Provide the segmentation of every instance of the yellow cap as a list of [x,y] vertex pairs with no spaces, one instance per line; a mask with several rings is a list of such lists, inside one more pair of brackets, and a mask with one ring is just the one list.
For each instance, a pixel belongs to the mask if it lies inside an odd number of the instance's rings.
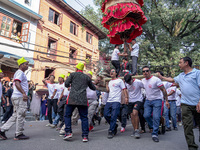
[[25,57],[23,57],[17,60],[18,66],[19,66],[24,63],[28,61],[23,58]]
[[92,71],[87,72],[92,76],[93,75]]
[[84,68],[84,64],[80,62],[80,63],[77,64],[76,67],[78,70],[83,70]]
[[2,73],[3,72],[0,68],[0,73]]
[[63,74],[61,74],[58,76],[64,79],[65,77],[65,75]]
[[67,75],[69,78],[70,74],[70,73],[68,73]]

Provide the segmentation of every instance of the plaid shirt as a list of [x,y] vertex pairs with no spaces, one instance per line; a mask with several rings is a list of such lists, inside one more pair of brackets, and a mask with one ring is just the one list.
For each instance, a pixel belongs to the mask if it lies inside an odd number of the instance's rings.
[[68,87],[71,85],[71,88],[70,93],[67,99],[67,103],[65,104],[72,105],[77,105],[88,106],[87,98],[86,94],[86,90],[88,86],[92,90],[96,90],[96,88],[93,84],[91,78],[87,75],[81,72],[73,72],[75,73],[71,73],[67,80],[65,82],[65,86]]

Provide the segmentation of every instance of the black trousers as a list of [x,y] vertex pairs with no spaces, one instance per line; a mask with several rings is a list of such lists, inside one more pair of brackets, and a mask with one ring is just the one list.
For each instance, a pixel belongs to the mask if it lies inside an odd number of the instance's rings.
[[118,77],[120,70],[120,62],[117,60],[112,60],[111,62],[114,67],[115,67],[117,74]]
[[61,129],[64,124],[64,116],[65,112],[66,98],[68,97],[63,97],[59,103],[58,106],[58,113],[60,117],[61,125],[60,123],[60,127]]
[[53,106],[54,113],[57,114],[58,105],[57,107],[57,105],[58,99],[48,99],[47,102],[48,111],[48,115],[49,123],[52,124],[53,123],[52,118],[52,108]]

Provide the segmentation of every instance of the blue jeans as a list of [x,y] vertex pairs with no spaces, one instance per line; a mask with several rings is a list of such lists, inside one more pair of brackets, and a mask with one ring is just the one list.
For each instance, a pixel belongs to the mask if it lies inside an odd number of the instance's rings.
[[170,128],[169,119],[169,112],[170,110],[170,115],[172,120],[172,124],[175,129],[177,126],[176,122],[177,124],[176,114],[177,109],[176,105],[176,101],[171,101],[169,100],[170,108],[168,109],[165,104],[164,107],[164,114],[166,122],[166,127],[169,128]]
[[88,117],[88,108],[87,106],[73,105],[66,105],[66,110],[64,118],[65,120],[65,132],[68,133],[72,133],[71,122],[72,113],[77,106],[79,113],[82,124],[82,137],[86,137],[84,136],[88,137],[89,130]]
[[120,112],[120,103],[118,102],[107,102],[104,108],[104,116],[106,120],[110,125],[109,131],[110,131],[114,132],[116,124],[117,118]]
[[60,119],[60,114],[59,116],[58,112],[53,122],[54,125],[57,125],[58,124]]
[[40,121],[44,121],[45,119],[45,115],[42,114],[42,106],[40,109]]
[[[155,135],[153,136],[158,136],[159,125],[160,123],[161,113],[162,101],[161,99],[157,99],[155,100],[146,100],[144,106],[144,115],[143,115],[148,124],[150,129],[153,129],[152,136]],[[152,111],[153,113],[153,119],[152,116]]]

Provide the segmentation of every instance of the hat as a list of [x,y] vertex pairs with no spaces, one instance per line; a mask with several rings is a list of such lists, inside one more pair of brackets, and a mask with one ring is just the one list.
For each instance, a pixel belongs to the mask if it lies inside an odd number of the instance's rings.
[[0,73],[4,73],[3,72],[0,68]]
[[93,73],[92,71],[91,71],[88,72],[92,77]]
[[80,63],[77,64],[76,67],[78,70],[83,70],[84,68],[84,64],[80,62]]
[[61,74],[58,76],[64,79],[65,77],[65,75],[63,74]]
[[67,75],[69,78],[70,74],[70,73],[68,73]]
[[24,59],[26,58],[23,57],[17,60],[18,66],[19,66],[24,63],[28,61]]

